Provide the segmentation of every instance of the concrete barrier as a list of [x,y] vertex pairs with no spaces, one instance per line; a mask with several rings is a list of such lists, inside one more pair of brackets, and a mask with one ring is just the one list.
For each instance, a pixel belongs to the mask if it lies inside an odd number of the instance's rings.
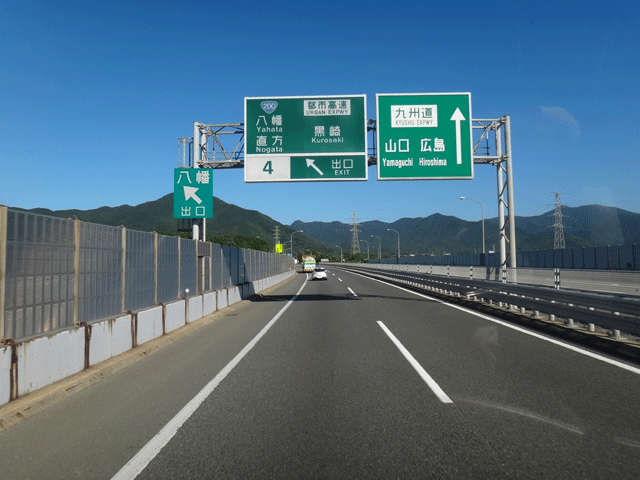
[[162,317],[163,313],[162,306],[158,306],[145,310],[139,311],[137,314],[137,345],[141,345],[156,338],[161,336],[163,334],[162,321]]
[[203,301],[202,296],[198,295],[187,299],[187,313],[188,311],[187,322],[189,323],[201,319],[203,316]]
[[219,290],[215,293],[217,293],[217,304],[218,310],[220,310],[228,306],[229,305],[228,298],[228,291],[225,287],[224,289]]
[[181,300],[176,302],[170,303],[165,305],[165,333],[168,333],[181,327],[186,324],[185,309],[185,300]]
[[216,296],[215,292],[211,292],[203,294],[203,316],[210,315],[216,311]]
[[39,338],[19,344],[17,352],[18,356],[18,392],[20,396],[44,387],[64,378],[79,372],[84,369],[85,340],[85,328],[76,328],[71,330],[67,330],[48,337]]
[[239,287],[237,286],[233,286],[229,288],[229,305],[232,305],[242,300],[242,293]]
[[[68,330],[49,336],[27,341],[17,345],[18,368],[18,396],[22,396],[79,372],[84,369],[86,344],[85,335],[86,327]],[[296,274],[295,269],[288,272],[242,285],[223,289],[194,297],[141,311],[137,313],[137,345],[143,344],[163,334],[163,315],[164,317],[164,333],[168,333],[180,327],[226,307],[289,278]],[[89,343],[89,365],[94,365],[125,352],[133,348],[132,315],[123,315],[119,317],[91,324],[91,335]],[[0,347],[0,405],[8,403],[10,398],[11,346]]]
[[91,325],[92,330],[89,353],[89,361],[90,365],[95,365],[112,357],[131,349],[133,344],[132,338],[131,315],[125,315],[123,316],[95,323]]
[[11,388],[10,381],[11,355],[11,346],[6,346],[4,347],[0,347],[0,406],[10,401],[10,392]]

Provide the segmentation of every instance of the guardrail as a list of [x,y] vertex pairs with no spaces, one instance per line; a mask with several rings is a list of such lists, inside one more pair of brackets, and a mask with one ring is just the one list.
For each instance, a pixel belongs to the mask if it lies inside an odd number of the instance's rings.
[[640,296],[640,272],[630,271],[585,270],[567,269],[513,268],[466,266],[421,265],[403,264],[363,264],[368,268],[395,271],[422,273],[451,277],[492,280],[513,283],[569,289],[633,296]]
[[388,278],[398,282],[438,292],[466,298],[472,300],[488,303],[518,311],[523,314],[529,313],[535,318],[540,318],[542,313],[547,314],[552,321],[557,316],[565,319],[567,324],[571,325],[575,322],[584,323],[592,332],[596,325],[605,329],[612,330],[615,336],[619,336],[621,331],[640,337],[640,298],[618,298],[593,292],[582,292],[556,288],[553,286],[536,286],[477,279],[398,270],[346,265],[342,264],[341,267],[375,276]]

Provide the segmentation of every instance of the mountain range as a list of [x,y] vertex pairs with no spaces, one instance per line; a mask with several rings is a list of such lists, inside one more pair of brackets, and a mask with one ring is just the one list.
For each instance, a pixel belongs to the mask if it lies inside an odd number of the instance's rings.
[[[453,216],[447,216],[436,213],[426,217],[402,218],[394,222],[370,221],[357,224],[361,251],[366,253],[368,241],[371,257],[377,255],[377,246],[381,245],[382,255],[397,255],[397,234],[389,229],[399,231],[402,255],[417,254],[470,253],[482,251],[482,221],[469,222]],[[352,225],[339,222],[305,222],[298,220],[290,225],[285,225],[255,210],[247,210],[214,197],[214,219],[207,219],[207,235],[257,237],[272,245],[277,225],[282,243],[291,239],[292,231],[304,230],[294,236],[294,250],[320,252],[326,254],[339,252],[337,246],[342,247],[344,253],[350,252],[353,236]],[[565,242],[567,247],[576,247],[606,245],[640,244],[640,214],[613,207],[588,205],[579,207],[562,207]],[[173,217],[173,193],[156,200],[133,206],[103,207],[91,210],[51,210],[40,208],[28,210],[34,213],[66,218],[75,217],[85,221],[107,225],[122,225],[133,230],[150,231],[171,235],[177,234],[177,222]],[[522,251],[553,248],[554,241],[553,214],[552,210],[542,215],[527,217],[516,217],[516,230],[517,248]],[[490,251],[499,245],[498,218],[485,219],[486,250]]]

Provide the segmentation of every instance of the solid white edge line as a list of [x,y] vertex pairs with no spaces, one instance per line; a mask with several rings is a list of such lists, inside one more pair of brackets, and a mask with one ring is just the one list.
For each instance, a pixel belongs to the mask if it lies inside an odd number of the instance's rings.
[[357,294],[349,287],[347,287],[350,292],[355,296],[357,297]]
[[453,403],[453,402],[440,387],[435,380],[431,377],[411,354],[381,321],[376,321],[379,325],[407,360],[429,387],[442,403]]
[[298,292],[240,352],[189,402],[115,475],[111,480],[127,480],[135,478],[158,454],[196,410],[243,358],[257,343],[261,338],[282,315],[302,291],[308,281],[306,279]]
[[546,341],[584,355],[618,367],[639,375],[640,375],[640,368],[635,367],[624,363],[578,347],[544,335],[526,329],[477,312],[458,305],[448,303],[439,299],[394,285],[384,281],[376,279],[354,272],[349,272],[354,274],[404,291],[445,305],[465,312],[506,327]]

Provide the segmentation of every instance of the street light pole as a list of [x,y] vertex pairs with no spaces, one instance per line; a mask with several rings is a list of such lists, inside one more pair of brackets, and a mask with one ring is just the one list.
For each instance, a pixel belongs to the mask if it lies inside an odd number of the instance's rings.
[[291,256],[293,259],[293,245],[292,238],[295,233],[300,233],[304,232],[301,230],[296,231],[292,232],[291,237]]
[[343,251],[341,246],[336,246],[338,249],[339,247],[341,252],[340,257],[340,263],[344,262],[343,261],[343,253],[342,253]]
[[376,238],[379,240],[378,253],[379,251],[379,259],[381,259],[381,241],[380,237],[373,235],[370,236]]
[[369,242],[365,240],[361,240],[359,241],[367,243],[367,259],[368,261],[370,257],[369,252]]
[[389,229],[389,228],[386,230],[390,231],[394,231],[398,236],[398,261],[399,263],[400,253],[400,236],[398,231],[393,229]]
[[472,198],[461,196],[460,198],[461,200],[465,200],[465,199],[474,201],[479,204],[481,208],[482,224],[482,247],[483,245],[482,253],[485,254],[485,232],[484,215],[484,211],[482,203]]

